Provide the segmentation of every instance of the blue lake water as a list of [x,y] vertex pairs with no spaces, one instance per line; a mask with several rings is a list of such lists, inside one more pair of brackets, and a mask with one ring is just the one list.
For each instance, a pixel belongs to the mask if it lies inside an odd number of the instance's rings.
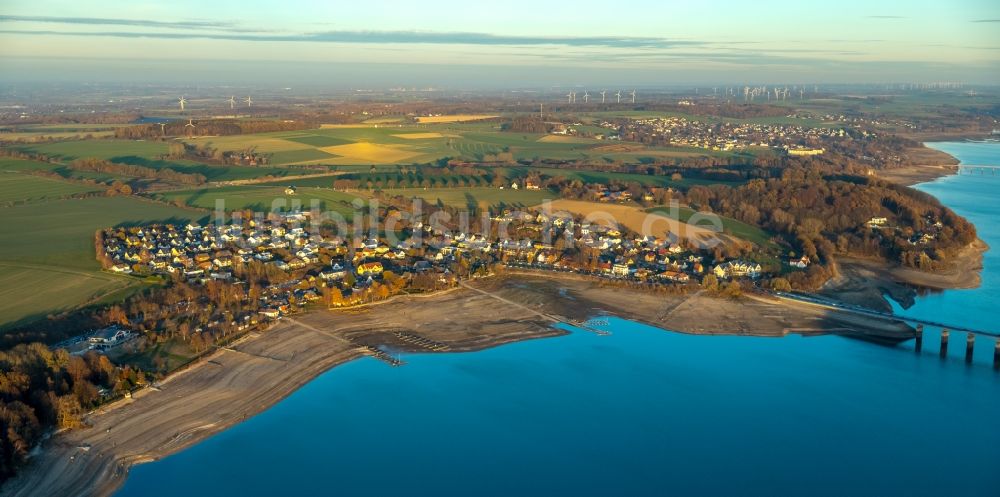
[[[1000,323],[997,319],[997,312],[1000,308],[1000,176],[963,175],[945,176],[931,182],[920,184],[917,188],[933,195],[957,212],[968,219],[976,226],[979,237],[993,249],[984,254],[982,281],[980,288],[931,293],[917,300],[916,304],[907,310],[895,309],[897,313],[919,317],[931,318],[938,322],[955,323],[966,323],[976,329],[1000,331]],[[928,144],[952,155],[967,164],[1000,166],[1000,142],[976,143],[947,142]]]
[[[964,338],[948,358],[939,359],[930,339],[920,355],[908,344],[889,347],[836,336],[771,338],[681,335],[622,320],[611,320],[609,337],[578,331],[567,336],[517,343],[475,353],[410,355],[399,369],[368,358],[333,368],[260,415],[163,460],[134,467],[119,496],[424,495],[823,495],[994,496],[1000,494],[1000,373],[991,370],[992,344],[981,344],[974,364],[963,363]],[[922,186],[977,224],[982,238],[998,248],[999,181],[959,176]],[[989,329],[998,304],[996,260],[989,252],[983,288],[922,297],[907,313],[979,323]],[[940,145],[966,162],[962,145]],[[998,164],[1000,145],[993,145],[987,158]]]

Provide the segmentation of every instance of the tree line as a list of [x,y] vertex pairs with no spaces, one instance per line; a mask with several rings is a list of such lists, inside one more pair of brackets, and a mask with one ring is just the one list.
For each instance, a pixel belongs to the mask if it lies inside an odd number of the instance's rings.
[[68,167],[73,170],[98,172],[127,177],[153,179],[188,185],[203,185],[207,180],[204,175],[197,173],[187,173],[179,172],[169,168],[155,168],[126,164],[116,163],[101,159],[91,158],[81,158],[68,163]]
[[133,389],[144,381],[143,372],[129,367],[116,367],[105,356],[92,352],[81,356],[71,355],[64,349],[52,350],[40,343],[20,344],[8,350],[0,351],[0,480],[10,477],[18,467],[25,463],[31,450],[50,429],[76,428],[83,425],[82,415],[108,398],[121,395]]
[[116,128],[114,138],[135,140],[140,139],[154,139],[169,136],[225,136],[311,129],[319,126],[316,124],[298,120],[293,121],[287,120],[198,120],[192,128],[183,120],[169,121],[162,127],[155,123]]

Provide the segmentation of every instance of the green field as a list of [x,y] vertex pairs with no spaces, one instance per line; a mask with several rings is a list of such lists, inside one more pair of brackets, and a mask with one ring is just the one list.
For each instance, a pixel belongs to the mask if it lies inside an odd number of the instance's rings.
[[297,204],[304,210],[310,209],[313,201],[318,201],[321,210],[336,211],[349,220],[354,209],[351,204],[358,196],[329,189],[311,188],[300,188],[295,195],[286,195],[282,186],[270,186],[248,185],[173,191],[160,194],[163,199],[169,201],[181,201],[188,205],[215,210],[217,203],[221,201],[225,211],[249,209],[259,212],[269,212],[273,210],[289,210]]
[[[128,289],[140,288],[141,284],[137,279],[102,273],[94,252],[94,234],[99,229],[120,225],[131,225],[158,222],[183,223],[204,217],[200,213],[128,197],[94,197],[83,199],[55,200],[0,209],[0,291],[0,328],[58,311],[73,308],[103,295],[113,294],[122,297],[128,294]],[[34,297],[30,302],[20,300],[21,294]]]
[[0,173],[0,203],[19,201],[34,201],[61,198],[75,194],[96,191],[101,189],[90,186],[72,183],[56,179],[17,173]]
[[624,150],[617,150],[614,143],[585,138],[499,131],[494,123],[443,123],[439,124],[406,124],[328,128],[247,135],[185,139],[189,143],[232,151],[252,149],[270,155],[273,165],[316,164],[342,166],[431,163],[443,159],[484,160],[488,156],[508,152],[517,160],[547,159],[638,162],[697,156],[727,156],[731,153],[689,148],[644,147],[633,143]]
[[204,175],[208,181],[226,181],[252,179],[268,176],[280,177],[311,173],[316,172],[302,169],[275,167],[232,166],[212,165],[186,160],[152,160],[135,157],[126,157],[116,162],[148,167],[156,169],[169,168],[175,171],[186,173],[195,173]]
[[167,154],[168,146],[166,142],[152,141],[114,140],[75,140],[19,146],[16,148],[27,151],[57,157],[63,160],[73,160],[79,158],[96,158],[108,160],[115,162],[124,162],[120,158],[137,157],[151,159]]
[[25,322],[54,313],[65,311],[115,292],[122,291],[137,284],[132,278],[93,271],[62,269],[49,266],[28,265],[21,263],[12,264],[0,262],[0,329],[21,322]]
[[60,166],[58,165],[39,161],[5,158],[0,158],[0,171],[27,171],[52,170]]
[[286,138],[291,141],[315,147],[326,147],[351,143],[351,141],[326,135],[305,135]]
[[270,158],[272,164],[287,164],[302,163],[322,161],[326,159],[332,159],[337,157],[336,155],[327,153],[318,149],[305,149],[301,150],[281,151],[273,153]]
[[[80,141],[57,142],[34,145],[18,146],[20,150],[49,155],[63,161],[69,161],[79,158],[97,158],[119,163],[158,169],[168,168],[178,172],[202,174],[210,181],[226,181],[252,179],[270,175],[277,177],[291,176],[313,172],[299,168],[235,166],[212,165],[183,159],[161,159],[167,152],[167,143],[157,142],[114,140],[78,140]],[[123,178],[106,174],[81,171],[72,171],[64,166],[55,165],[34,161],[20,161],[9,159],[0,162],[0,169],[36,168],[54,170],[65,177],[82,178],[91,178],[100,181]],[[306,150],[302,156],[292,158],[300,159],[314,157],[321,155],[329,155],[317,150]],[[17,166],[10,165],[19,162],[27,162],[31,165]]]

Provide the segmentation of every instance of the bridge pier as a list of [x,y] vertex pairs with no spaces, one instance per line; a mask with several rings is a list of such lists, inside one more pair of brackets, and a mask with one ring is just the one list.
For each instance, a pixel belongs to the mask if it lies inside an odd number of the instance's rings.
[[994,361],[994,369],[1000,370],[1000,337],[998,337],[995,344]]
[[973,360],[973,353],[975,341],[975,335],[968,331],[966,341],[966,348],[965,361],[970,364]]
[[919,353],[922,349],[923,336],[923,332],[924,326],[921,324],[917,324],[915,331],[915,351]]
[[949,337],[949,331],[946,329],[941,329],[940,357],[946,357],[947,353]]

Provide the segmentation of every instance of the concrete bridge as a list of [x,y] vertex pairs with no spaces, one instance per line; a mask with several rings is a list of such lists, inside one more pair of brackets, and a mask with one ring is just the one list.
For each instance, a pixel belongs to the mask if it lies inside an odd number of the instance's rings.
[[987,176],[1000,176],[1000,166],[996,165],[959,164],[953,167],[957,167],[958,174],[974,175]]
[[926,319],[899,315],[889,312],[884,312],[835,301],[814,295],[810,295],[795,293],[775,292],[771,294],[778,299],[794,301],[824,308],[834,311],[845,312],[878,319],[904,322],[915,326],[915,346],[918,352],[922,349],[923,341],[923,331],[925,326],[941,328],[941,344],[940,353],[942,357],[946,356],[951,332],[966,332],[966,361],[971,363],[977,335],[985,338],[994,340],[994,368],[1000,369],[1000,332],[975,329],[966,326],[947,323]]

